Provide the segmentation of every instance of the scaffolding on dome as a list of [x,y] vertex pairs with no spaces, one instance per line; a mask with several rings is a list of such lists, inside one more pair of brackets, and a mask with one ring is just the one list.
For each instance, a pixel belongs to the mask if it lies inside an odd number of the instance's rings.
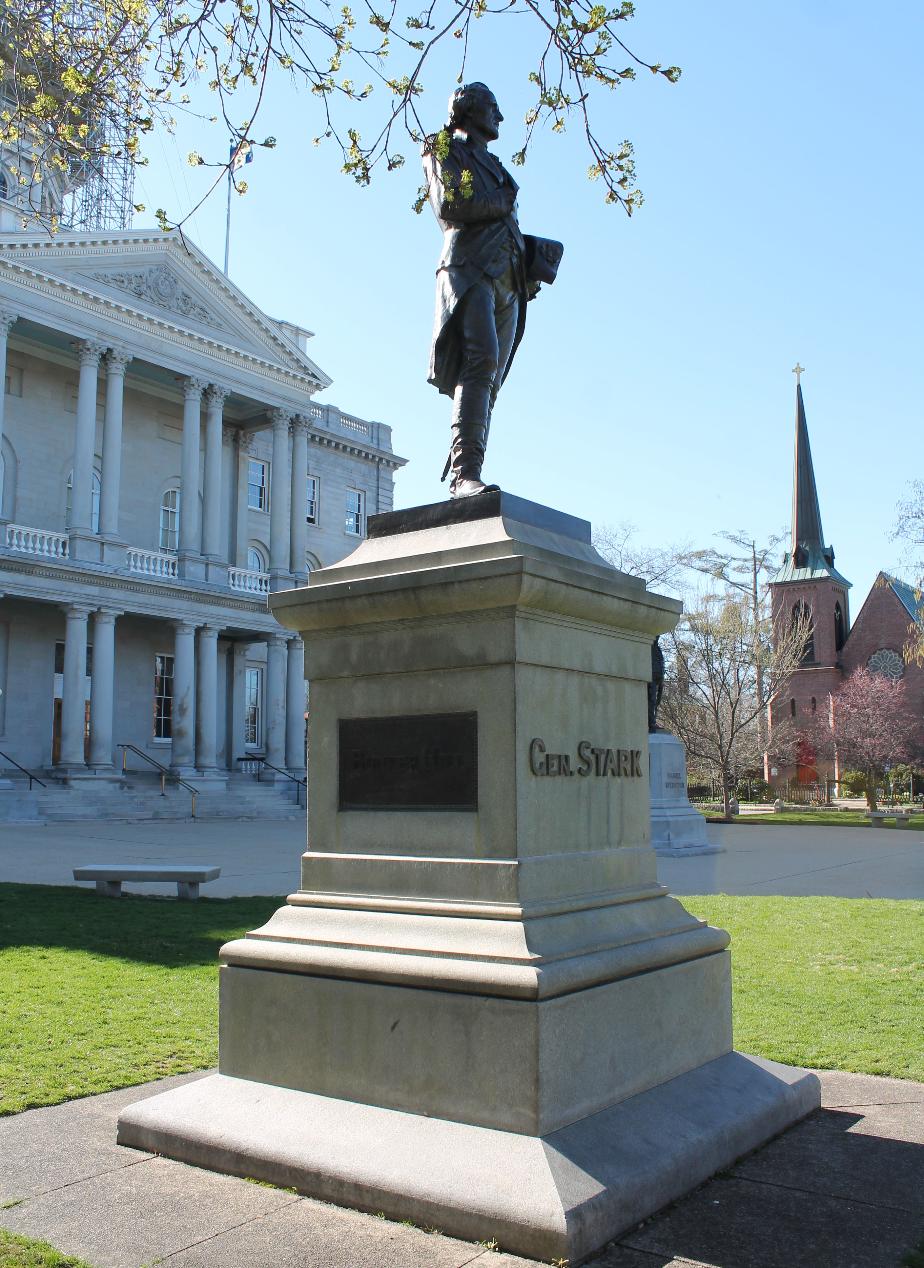
[[[135,168],[129,144],[132,133],[134,112],[124,96],[118,101],[104,97],[93,102],[83,120],[89,126],[85,139],[85,157],[68,159],[63,166],[42,166],[41,154],[54,146],[51,132],[36,118],[19,122],[19,136],[1,145],[3,156],[14,179],[7,196],[23,210],[24,222],[56,220],[61,228],[84,231],[130,228],[132,224]],[[83,44],[80,37],[92,29],[97,0],[73,0],[66,14],[56,19],[72,34],[55,46],[58,51],[19,64],[16,51],[22,47],[8,0],[0,0],[0,102],[7,114],[15,116],[21,102],[16,80],[26,84],[37,75],[48,98],[62,100],[68,95],[62,84],[68,61],[79,65],[81,56],[94,51],[92,43]],[[29,23],[29,14],[20,14],[18,21]],[[130,49],[127,56],[140,59],[140,54]],[[33,12],[31,21],[42,20]]]
[[128,123],[113,119],[104,119],[93,128],[93,142],[88,146],[92,156],[72,166],[62,217],[62,226],[73,230],[130,229],[132,222],[135,167],[127,149]]

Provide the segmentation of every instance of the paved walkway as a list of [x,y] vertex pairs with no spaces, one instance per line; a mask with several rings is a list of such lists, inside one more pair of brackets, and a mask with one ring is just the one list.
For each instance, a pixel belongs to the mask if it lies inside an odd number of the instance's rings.
[[708,894],[866,897],[924,899],[924,832],[910,829],[822,826],[789,826],[769,824],[731,825],[708,824],[709,841],[724,846],[724,853],[683,858],[662,858],[659,862],[659,878],[676,894]]
[[[299,887],[299,859],[306,838],[303,821],[251,821],[58,823],[46,825],[0,825],[0,881],[73,885],[72,868],[83,863],[130,862],[189,862],[221,865],[221,879],[203,886],[203,894],[219,897],[256,894],[285,895]],[[709,824],[709,839],[726,847],[721,854],[659,860],[659,876],[676,895],[710,893],[906,898],[924,898],[924,832],[891,829]],[[176,893],[175,884],[134,886],[140,893]]]
[[[116,1120],[123,1105],[199,1076],[186,1076],[0,1119],[0,1225],[83,1257],[97,1268],[138,1268],[155,1263],[181,1268],[533,1268],[536,1262],[223,1175],[115,1145]],[[591,1268],[894,1268],[924,1232],[924,1084],[849,1074],[823,1073],[823,1108],[773,1142],[610,1245],[589,1263]]]

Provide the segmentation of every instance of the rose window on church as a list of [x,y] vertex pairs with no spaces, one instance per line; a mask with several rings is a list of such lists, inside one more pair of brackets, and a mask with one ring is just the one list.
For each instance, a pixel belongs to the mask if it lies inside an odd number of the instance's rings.
[[873,672],[878,673],[894,681],[899,680],[903,676],[905,668],[902,656],[894,650],[887,648],[880,648],[871,655],[867,662],[867,668]]

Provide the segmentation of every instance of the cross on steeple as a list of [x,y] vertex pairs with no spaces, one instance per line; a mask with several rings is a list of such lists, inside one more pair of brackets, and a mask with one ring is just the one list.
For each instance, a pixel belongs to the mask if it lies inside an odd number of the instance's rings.
[[800,365],[798,361],[792,371],[797,377],[797,387],[801,381],[801,374],[806,369]]

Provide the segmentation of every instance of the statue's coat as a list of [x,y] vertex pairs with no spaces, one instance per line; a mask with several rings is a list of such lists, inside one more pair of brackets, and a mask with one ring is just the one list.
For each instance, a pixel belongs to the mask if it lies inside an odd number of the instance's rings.
[[[501,275],[511,261],[511,240],[515,247],[518,287],[521,293],[516,332],[504,375],[508,372],[525,327],[526,285],[523,263],[526,248],[513,211],[506,210],[512,201],[502,187],[511,187],[515,198],[518,187],[497,158],[483,147],[456,135],[451,139],[447,158],[440,163],[430,147],[424,152],[423,163],[429,200],[444,234],[443,248],[437,269],[437,299],[428,381],[446,395],[453,396],[460,376],[463,348],[455,329],[454,317],[467,290],[485,276],[495,278]],[[460,193],[462,171],[471,171],[471,198]],[[455,196],[446,198],[447,183]]]

